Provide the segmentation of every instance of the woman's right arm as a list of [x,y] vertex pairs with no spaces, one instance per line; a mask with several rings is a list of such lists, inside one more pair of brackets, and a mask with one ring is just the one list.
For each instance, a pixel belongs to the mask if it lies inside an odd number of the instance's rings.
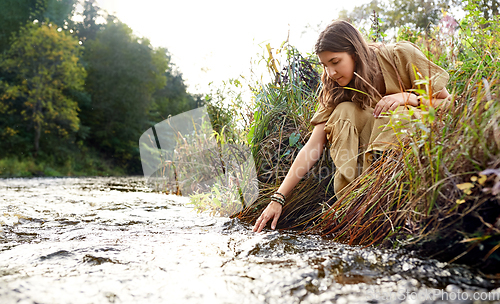
[[[293,163],[278,191],[286,196],[312,167],[322,155],[324,146],[327,140],[324,129],[326,122],[315,126],[311,135],[311,136],[305,146],[301,149]],[[253,232],[260,232],[265,226],[270,219],[273,219],[271,227],[274,231],[282,210],[282,205],[272,200],[257,220],[253,228]]]

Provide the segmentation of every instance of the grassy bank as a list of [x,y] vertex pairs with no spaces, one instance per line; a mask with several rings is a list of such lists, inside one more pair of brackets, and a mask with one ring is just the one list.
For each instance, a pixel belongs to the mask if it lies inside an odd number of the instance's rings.
[[67,159],[63,162],[57,162],[53,160],[39,160],[29,157],[22,158],[12,157],[8,157],[0,159],[0,177],[4,178],[13,177],[41,177],[45,176],[49,177],[70,176],[122,176],[127,174],[124,170],[113,165],[111,161],[105,159],[93,153],[87,153],[85,154],[80,154],[68,155]]

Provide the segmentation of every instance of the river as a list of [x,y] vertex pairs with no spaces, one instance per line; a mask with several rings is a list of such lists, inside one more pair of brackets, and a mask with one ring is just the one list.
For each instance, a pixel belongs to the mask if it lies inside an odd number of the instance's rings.
[[315,235],[303,235],[290,231],[286,232],[268,231],[258,234],[252,233],[250,225],[237,220],[194,213],[187,198],[155,193],[146,187],[143,177],[96,177],[92,178],[56,178],[0,179],[0,303],[294,303],[474,303],[471,299],[490,298],[483,303],[500,303],[500,290],[498,283],[483,277],[467,267],[419,258],[411,252],[342,245]]

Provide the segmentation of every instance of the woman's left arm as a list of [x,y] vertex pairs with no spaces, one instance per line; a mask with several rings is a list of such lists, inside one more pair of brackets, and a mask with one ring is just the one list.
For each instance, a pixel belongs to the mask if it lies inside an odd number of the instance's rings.
[[[406,92],[401,92],[403,93],[398,93],[384,96],[375,106],[373,114],[375,117],[379,117],[381,113],[393,111],[399,106],[404,105],[408,105],[416,107],[421,104],[430,105],[430,101],[414,94]],[[443,88],[432,100],[432,106],[434,107],[447,106],[449,102],[449,97],[450,95],[446,88]]]

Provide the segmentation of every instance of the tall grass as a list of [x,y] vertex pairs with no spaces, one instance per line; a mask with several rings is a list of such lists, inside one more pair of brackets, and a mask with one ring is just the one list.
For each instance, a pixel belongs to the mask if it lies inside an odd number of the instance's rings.
[[[319,76],[317,72],[315,59],[305,58],[291,45],[284,43],[279,49],[273,50],[267,45],[267,55],[264,59],[275,81],[265,84],[259,83],[251,87],[255,101],[252,110],[253,114],[243,129],[232,128],[233,132],[229,137],[223,132],[214,131],[219,150],[237,149],[240,155],[246,147],[250,150],[257,172],[257,180],[249,181],[241,174],[233,177],[235,182],[219,180],[207,191],[197,193],[191,196],[191,202],[197,211],[226,216],[236,216],[251,223],[269,202],[269,198],[283,180],[293,160],[310,136],[311,127],[309,122],[315,111],[316,102],[315,98],[319,83]],[[326,189],[333,174],[331,161],[325,151],[322,159],[303,181],[296,187],[283,211],[279,227],[303,227],[312,219],[318,216],[324,208],[322,204],[328,196]],[[258,183],[259,196],[251,200],[254,204],[244,204],[244,209],[240,211],[235,208],[238,200],[248,194],[248,189],[241,185],[249,183]],[[225,170],[226,164],[219,164],[212,162],[211,167]],[[240,140],[234,142],[233,138],[243,138],[247,138],[246,144]],[[284,55],[280,62],[275,56]],[[321,172],[321,168],[328,169]],[[202,149],[203,145],[197,145]]]

